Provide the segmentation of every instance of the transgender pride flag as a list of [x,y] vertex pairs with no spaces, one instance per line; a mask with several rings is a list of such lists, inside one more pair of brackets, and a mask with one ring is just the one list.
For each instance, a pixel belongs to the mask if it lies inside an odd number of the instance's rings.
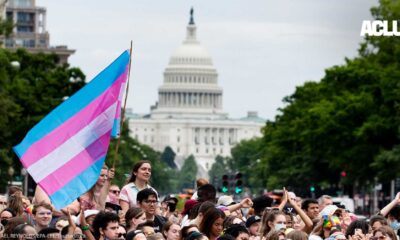
[[125,51],[111,64],[80,90],[57,107],[31,129],[21,143],[13,148],[23,165],[36,182],[44,189],[57,209],[63,208],[92,187],[97,180],[105,160],[111,136],[118,134],[121,101],[127,77],[130,57],[128,51]]

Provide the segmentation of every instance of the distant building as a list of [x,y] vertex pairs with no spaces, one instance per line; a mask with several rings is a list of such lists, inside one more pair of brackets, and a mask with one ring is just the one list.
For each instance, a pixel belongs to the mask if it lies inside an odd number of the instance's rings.
[[5,39],[4,44],[5,48],[12,49],[23,48],[32,53],[37,53],[41,52],[46,53],[54,53],[58,55],[60,64],[67,63],[68,61],[68,57],[76,51],[74,50],[68,49],[67,46],[62,46],[50,47],[49,34],[46,30],[46,8],[42,7],[37,7],[34,0],[8,0],[6,3],[5,15],[7,20],[12,20],[15,26],[11,35]]
[[164,83],[158,90],[158,102],[151,109],[151,113],[146,115],[127,113],[130,117],[129,126],[131,131],[131,135],[142,143],[146,144],[159,151],[163,151],[169,145],[177,155],[175,162],[180,168],[185,158],[192,154],[195,158],[199,169],[198,176],[208,177],[208,171],[214,162],[217,155],[230,156],[232,147],[241,140],[261,136],[261,128],[265,125],[265,120],[259,117],[256,112],[249,112],[247,117],[239,119],[232,119],[222,110],[222,89],[218,85],[218,74],[206,49],[202,47],[196,37],[196,27],[192,15],[188,25],[186,39],[183,43],[173,54],[164,72]]

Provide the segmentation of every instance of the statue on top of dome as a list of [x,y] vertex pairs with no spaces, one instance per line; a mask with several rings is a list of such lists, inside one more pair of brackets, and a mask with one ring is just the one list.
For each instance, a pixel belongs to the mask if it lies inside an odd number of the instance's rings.
[[193,6],[190,11],[190,20],[189,24],[192,25],[196,24],[194,22],[193,15],[194,11]]

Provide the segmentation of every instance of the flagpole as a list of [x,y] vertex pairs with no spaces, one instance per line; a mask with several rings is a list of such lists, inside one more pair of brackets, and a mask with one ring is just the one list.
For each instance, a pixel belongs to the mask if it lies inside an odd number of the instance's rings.
[[127,102],[129,87],[130,73],[131,69],[132,51],[133,45],[133,41],[131,40],[130,48],[129,61],[128,73],[127,80],[125,96],[123,108],[121,112],[120,131],[120,136],[118,137],[115,149],[115,155],[113,161],[112,168],[116,169],[115,168],[115,165],[118,158],[118,153],[122,131],[124,120],[125,122],[125,111]]

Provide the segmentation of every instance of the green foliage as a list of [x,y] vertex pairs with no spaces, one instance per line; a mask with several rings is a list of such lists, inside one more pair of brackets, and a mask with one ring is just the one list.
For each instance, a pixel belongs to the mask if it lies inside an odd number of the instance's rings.
[[0,46],[1,46],[3,42],[1,41],[1,37],[6,37],[10,35],[14,26],[11,20],[3,20],[0,16]]
[[191,155],[186,159],[185,159],[184,163],[180,171],[178,179],[179,179],[179,189],[188,188],[194,188],[194,182],[195,182],[198,169],[195,159],[193,155]]
[[[12,147],[19,143],[30,129],[56,106],[62,102],[64,97],[70,96],[84,85],[85,75],[77,68],[71,68],[67,65],[60,66],[56,64],[57,60],[57,56],[53,55],[37,54],[30,54],[22,49],[15,52],[11,52],[5,49],[0,49],[0,138],[0,170],[2,174],[7,173],[7,169],[12,165],[16,173],[20,172],[21,165],[15,155],[12,151]],[[0,188],[3,190],[6,183],[6,178],[0,178]],[[21,66],[12,65],[12,62],[18,62]]]
[[215,161],[211,167],[211,168],[208,173],[209,175],[210,182],[217,187],[220,187],[221,185],[221,180],[220,178],[225,174],[229,173],[230,171],[230,169],[228,165],[228,159],[225,158],[219,155],[215,158]]
[[[260,167],[254,172],[260,172],[266,181],[263,183],[270,189],[285,186],[305,191],[306,186],[316,183],[320,186],[332,186],[340,182],[349,185],[354,183],[365,184],[377,175],[383,180],[392,179],[399,176],[400,164],[400,137],[399,133],[400,117],[400,85],[398,79],[400,79],[400,39],[396,37],[368,37],[361,45],[358,58],[352,59],[346,59],[346,64],[327,69],[325,76],[320,82],[308,82],[301,86],[297,87],[295,92],[283,100],[286,104],[274,121],[267,122],[263,130],[263,136],[261,144],[262,153]],[[400,19],[400,1],[382,0],[379,7],[373,8],[372,12],[376,19],[395,20]],[[250,161],[252,157],[247,157],[246,152],[251,156],[251,143],[248,150],[241,148],[238,154],[234,148],[232,153],[236,166],[246,166],[242,163]],[[341,170],[348,173],[345,180],[339,178]]]
[[176,155],[174,151],[173,151],[171,147],[167,146],[168,147],[165,147],[164,151],[161,155],[161,160],[167,164],[170,168],[176,169],[177,167],[174,161]]

